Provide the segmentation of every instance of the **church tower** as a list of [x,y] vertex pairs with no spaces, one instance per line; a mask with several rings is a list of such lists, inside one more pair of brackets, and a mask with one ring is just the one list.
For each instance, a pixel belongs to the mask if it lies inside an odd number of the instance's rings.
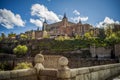
[[48,34],[46,30],[47,23],[45,18],[45,21],[43,23],[43,28],[42,29],[43,33],[42,37],[44,38],[48,38]]
[[66,13],[64,13],[64,16],[62,20],[63,24],[64,27],[68,26],[68,20],[66,16]]
[[81,20],[80,18],[78,23],[81,24],[82,24]]
[[43,23],[42,31],[45,31],[46,29],[47,23],[45,18],[45,21]]

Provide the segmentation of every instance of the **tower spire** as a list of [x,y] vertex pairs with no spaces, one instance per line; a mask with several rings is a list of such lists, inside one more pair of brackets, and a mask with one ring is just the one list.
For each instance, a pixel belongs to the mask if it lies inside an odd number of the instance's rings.
[[44,19],[42,30],[45,31],[46,30],[47,22],[45,17],[45,21]]
[[48,23],[47,22],[45,17],[44,23]]
[[82,24],[81,20],[80,18],[78,23]]
[[64,17],[62,18],[67,18],[66,15],[66,13],[64,13]]

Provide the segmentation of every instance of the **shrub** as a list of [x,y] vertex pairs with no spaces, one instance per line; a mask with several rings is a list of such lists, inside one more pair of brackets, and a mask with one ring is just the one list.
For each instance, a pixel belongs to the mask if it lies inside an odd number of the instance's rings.
[[10,65],[6,62],[2,62],[1,64],[0,62],[0,71],[11,70],[11,69]]
[[18,55],[22,55],[26,53],[27,53],[28,49],[29,48],[25,45],[19,45],[13,49],[13,52]]
[[18,63],[16,67],[14,68],[15,70],[20,69],[25,69],[32,68],[33,67],[31,63],[25,62],[21,62],[23,63]]

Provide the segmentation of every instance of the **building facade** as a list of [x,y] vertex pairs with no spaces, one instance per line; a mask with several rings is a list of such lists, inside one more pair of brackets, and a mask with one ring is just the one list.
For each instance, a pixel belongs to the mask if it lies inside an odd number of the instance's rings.
[[92,28],[93,30],[93,26],[89,24],[83,24],[82,25],[81,20],[77,23],[75,23],[69,22],[67,16],[66,18],[66,14],[64,14],[64,16],[62,20],[62,21],[55,23],[51,24],[47,24],[46,19],[45,22],[43,24],[43,30],[42,28],[43,32],[45,29],[51,37],[63,36],[68,35],[66,36],[72,37],[76,35],[78,35],[82,36],[87,32],[89,32]]
[[95,32],[94,33],[97,37],[98,32],[99,34],[99,29],[96,28],[96,30],[92,25],[88,24],[82,24],[81,20],[77,23],[69,22],[67,16],[66,18],[66,14],[65,13],[63,19],[59,22],[54,23],[50,24],[47,24],[47,23],[46,19],[43,23],[43,25],[42,30],[39,30],[39,28],[36,30],[28,31],[26,32],[27,36],[28,36],[32,39],[43,39],[41,38],[45,37],[49,35],[50,38],[55,38],[59,36],[66,36],[66,35],[70,37],[74,37],[75,35],[84,36],[85,33],[91,31],[91,30]]

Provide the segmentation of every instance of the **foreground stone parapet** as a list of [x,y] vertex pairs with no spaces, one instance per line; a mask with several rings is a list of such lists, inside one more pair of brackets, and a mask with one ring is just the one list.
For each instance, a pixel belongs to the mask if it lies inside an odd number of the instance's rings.
[[44,56],[41,54],[37,54],[35,57],[34,62],[35,60],[35,67],[34,67],[37,71],[38,74],[39,72],[39,70],[43,70],[44,68],[43,64],[42,64],[44,61]]
[[44,61],[44,56],[41,54],[37,54],[34,59],[35,63],[43,63]]
[[58,62],[59,62],[60,68],[58,70],[58,75],[57,73],[58,80],[65,80],[63,79],[68,80],[70,79],[70,70],[68,66],[67,67],[68,63],[68,59],[65,57],[61,57]]
[[0,80],[37,80],[36,71],[35,69],[21,69],[19,70],[5,71],[0,71]]
[[61,57],[59,60],[59,64],[62,66],[67,66],[68,64],[68,59],[65,57]]

